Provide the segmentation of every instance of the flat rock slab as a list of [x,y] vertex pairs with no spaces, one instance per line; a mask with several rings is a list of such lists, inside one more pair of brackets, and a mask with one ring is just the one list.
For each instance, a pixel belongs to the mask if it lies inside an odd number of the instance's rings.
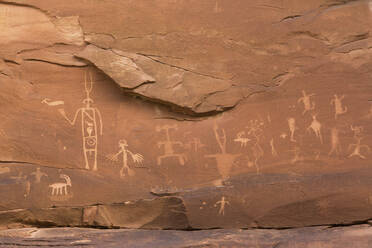
[[0,232],[0,243],[1,247],[54,247],[58,246],[67,247],[107,247],[140,248],[243,248],[251,247],[268,248],[274,247],[279,248],[349,248],[353,247],[364,248],[369,248],[372,244],[372,228],[368,225],[355,225],[357,226],[331,228],[327,227],[320,227],[304,228],[285,230],[216,230],[194,231],[136,230],[104,230],[72,228],[62,228],[40,229],[31,228],[27,229],[15,229]]

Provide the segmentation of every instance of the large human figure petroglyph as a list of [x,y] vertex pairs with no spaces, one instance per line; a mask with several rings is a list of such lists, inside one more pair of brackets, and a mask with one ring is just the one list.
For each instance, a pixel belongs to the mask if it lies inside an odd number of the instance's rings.
[[341,151],[341,147],[339,135],[339,130],[335,127],[331,129],[331,149],[329,153],[328,154],[329,156],[333,154],[340,155]]
[[258,162],[260,158],[264,156],[264,151],[260,144],[262,136],[263,136],[263,132],[262,125],[263,127],[263,122],[259,122],[258,120],[251,120],[250,119],[248,127],[247,125],[248,131],[248,135],[252,136],[254,142],[252,147],[251,147],[254,158],[254,164],[256,168],[256,173],[259,174],[260,172],[260,168]]
[[[102,135],[103,131],[102,117],[100,111],[96,108],[91,106],[93,102],[90,96],[93,88],[93,82],[90,74],[90,82],[88,83],[85,74],[85,87],[86,97],[83,101],[84,107],[78,109],[75,114],[73,120],[70,120],[67,116],[63,108],[59,108],[58,110],[63,117],[72,125],[76,125],[75,124],[80,112],[81,114],[81,123],[83,142],[83,149],[85,164],[85,169],[96,171],[98,167],[97,168],[98,138],[98,134]],[[53,102],[48,99],[41,101],[49,106],[59,106],[65,103],[62,101],[53,101]],[[98,130],[98,122],[99,124],[99,133]]]
[[302,102],[304,106],[304,111],[302,112],[302,116],[303,115],[307,112],[315,109],[315,103],[311,101],[311,97],[315,95],[316,94],[307,94],[305,90],[302,90],[303,97],[302,95],[302,97],[298,99],[298,103],[300,103]]
[[310,125],[307,129],[307,131],[311,131],[312,130],[316,136],[320,141],[321,144],[323,144],[323,139],[321,131],[322,126],[320,122],[317,119],[317,115],[313,114],[315,115],[312,115],[312,119],[313,119],[311,124]]
[[174,152],[174,146],[176,145],[183,146],[183,143],[179,141],[171,141],[170,134],[170,130],[177,130],[179,126],[175,125],[171,125],[157,126],[155,131],[159,132],[164,131],[166,135],[166,140],[157,143],[159,148],[163,146],[164,148],[164,155],[158,156],[157,160],[157,164],[161,166],[162,162],[165,158],[169,158],[173,157],[177,158],[180,164],[184,166],[186,158],[185,154],[178,154]]
[[222,180],[225,180],[229,178],[233,164],[236,158],[242,154],[233,154],[227,153],[226,144],[227,140],[226,138],[226,134],[224,129],[221,129],[220,134],[217,124],[214,124],[213,129],[216,140],[221,151],[220,153],[215,154],[205,155],[206,158],[215,158],[217,163],[217,167],[218,171],[222,178]]
[[336,93],[330,103],[332,105],[334,105],[335,109],[335,118],[337,121],[338,115],[339,115],[343,114],[347,112],[347,106],[343,107],[342,102],[345,96],[343,94],[340,98]]
[[130,168],[128,164],[128,155],[130,155],[134,163],[142,163],[144,159],[142,155],[138,153],[135,154],[128,149],[128,144],[126,140],[123,139],[119,141],[119,145],[120,151],[115,154],[109,155],[107,156],[109,160],[115,161],[119,161],[118,156],[122,153],[122,157],[123,165],[120,171],[120,177],[123,178],[127,175],[126,174],[130,176],[134,176],[135,175],[135,171]]
[[295,137],[294,139],[295,132],[297,129],[296,125],[296,121],[295,118],[291,117],[287,119],[288,125],[290,132],[290,141],[295,142],[296,142]]
[[40,167],[39,167],[35,169],[37,170],[36,171],[31,173],[31,175],[34,175],[35,177],[35,181],[36,183],[40,183],[41,181],[41,179],[43,176],[48,177],[48,175],[46,173],[42,172],[41,171]]

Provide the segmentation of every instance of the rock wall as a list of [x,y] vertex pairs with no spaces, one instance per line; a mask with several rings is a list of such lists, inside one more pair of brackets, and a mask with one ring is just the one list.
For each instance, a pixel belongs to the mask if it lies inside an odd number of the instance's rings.
[[230,1],[224,0],[176,0],[130,1],[68,0],[52,2],[45,0],[0,1],[0,180],[0,226],[4,228],[23,226],[87,226],[168,229],[256,228],[279,228],[360,223],[372,218],[371,166],[372,130],[372,37],[372,2],[363,0],[316,0],[312,1],[276,0]]

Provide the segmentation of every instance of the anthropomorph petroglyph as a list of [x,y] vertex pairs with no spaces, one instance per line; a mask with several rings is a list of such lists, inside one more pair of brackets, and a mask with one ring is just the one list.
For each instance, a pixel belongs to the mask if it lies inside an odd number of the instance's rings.
[[52,196],[65,195],[69,195],[69,193],[67,189],[68,185],[70,187],[72,187],[71,180],[69,176],[64,174],[61,174],[60,177],[61,178],[65,180],[65,182],[59,182],[48,185],[50,186],[48,187],[52,189],[51,194]]
[[[102,135],[103,131],[102,119],[100,111],[96,108],[91,106],[93,101],[90,97],[93,87],[93,82],[90,74],[90,83],[88,83],[85,74],[85,87],[86,97],[83,101],[84,107],[78,109],[75,114],[73,120],[70,120],[67,116],[63,108],[59,108],[58,110],[63,117],[72,125],[74,125],[81,111],[81,124],[83,140],[83,149],[85,164],[85,169],[91,169],[95,171],[97,170],[97,162],[98,130],[98,123],[99,125],[99,134]],[[53,101],[53,102],[48,99],[41,101],[49,106],[60,106],[65,103],[62,101]]]
[[313,119],[311,124],[310,125],[307,129],[307,131],[311,131],[312,130],[316,136],[320,141],[321,144],[323,144],[323,139],[321,131],[321,127],[322,127],[321,123],[317,120],[317,116],[316,115],[312,115],[312,119]]
[[241,154],[233,154],[227,153],[226,144],[226,134],[224,129],[219,130],[217,124],[214,124],[213,129],[216,140],[221,151],[220,153],[215,154],[205,155],[206,158],[215,158],[217,163],[217,167],[218,171],[222,178],[222,180],[229,178],[231,171],[233,165],[235,160]]
[[25,174],[24,176],[22,171],[20,171],[17,176],[12,176],[9,178],[14,179],[16,184],[22,184],[25,188],[24,197],[27,197],[30,193],[31,187],[30,182]]
[[207,146],[201,142],[200,138],[193,137],[191,141],[186,144],[185,146],[187,149],[191,149],[195,151],[196,152],[198,152],[199,148],[202,148]]
[[294,157],[291,159],[291,163],[294,164],[296,163],[304,160],[303,156],[301,156],[301,151],[299,147],[298,146],[294,146],[296,147],[292,150],[289,150],[294,153]]
[[234,142],[236,142],[240,143],[241,147],[246,147],[247,143],[251,140],[249,138],[245,137],[245,131],[240,132],[238,133],[236,139],[235,137]]
[[177,158],[180,164],[184,166],[186,158],[185,154],[179,154],[174,152],[174,146],[176,145],[183,146],[183,143],[179,141],[171,141],[170,134],[170,130],[177,130],[179,126],[175,125],[165,125],[163,126],[157,126],[155,131],[159,132],[164,131],[166,135],[166,140],[157,143],[159,148],[163,146],[164,148],[164,155],[158,156],[157,160],[157,164],[160,165],[162,164],[162,160],[166,158],[170,158],[173,157]]
[[260,172],[260,168],[258,164],[258,160],[264,155],[264,151],[261,146],[260,143],[263,135],[263,131],[262,126],[264,125],[263,122],[259,122],[258,120],[251,120],[250,119],[248,127],[247,125],[248,130],[248,134],[251,138],[252,137],[254,142],[252,148],[251,146],[252,153],[254,157],[254,164],[256,168],[256,173],[259,174]]
[[274,142],[274,138],[273,137],[270,141],[271,152],[273,157],[277,157],[278,155],[277,151],[276,150]]
[[302,92],[303,96],[302,97],[298,99],[298,103],[300,103],[302,102],[304,106],[304,110],[302,114],[303,115],[307,112],[315,109],[315,103],[311,101],[311,97],[315,95],[316,94],[307,94],[303,89]]
[[355,126],[351,125],[350,127],[351,131],[355,134],[353,136],[355,139],[358,138],[362,137],[362,133],[364,128],[361,126]]
[[295,118],[291,118],[293,117],[287,119],[290,132],[290,141],[295,142],[296,142],[295,137],[294,139],[295,132],[297,129],[296,125],[296,121]]
[[361,145],[361,142],[362,138],[360,137],[356,137],[356,143],[354,144],[350,144],[349,146],[349,150],[353,149],[353,152],[347,157],[350,158],[356,156],[362,159],[366,159],[366,157],[365,156],[361,154],[363,147],[369,154],[370,150],[370,147],[367,145]]
[[341,151],[341,146],[339,136],[339,130],[335,127],[331,129],[331,149],[329,153],[328,154],[329,156],[333,154],[340,155]]
[[24,196],[25,198],[29,196],[31,191],[31,185],[30,181],[27,180],[25,183],[25,191]]
[[221,199],[221,200],[216,202],[214,206],[217,207],[219,204],[220,206],[218,214],[221,215],[225,215],[225,209],[226,205],[230,205],[229,201],[226,201],[225,197],[223,195]]
[[34,175],[35,177],[35,181],[36,183],[40,183],[41,181],[41,179],[43,176],[48,177],[48,175],[46,173],[42,172],[41,171],[39,166],[37,169],[36,167],[36,171],[31,173],[31,175]]
[[135,154],[128,149],[128,145],[126,140],[123,139],[119,141],[119,145],[120,151],[115,154],[109,155],[107,156],[109,160],[115,161],[119,161],[118,155],[122,154],[123,165],[120,171],[120,177],[122,178],[126,176],[126,175],[133,176],[135,175],[135,171],[130,168],[128,164],[128,155],[130,155],[134,163],[138,163],[140,164],[142,163],[144,159],[142,155],[138,153]]
[[335,118],[337,121],[338,115],[339,115],[343,114],[347,112],[347,106],[343,107],[342,100],[343,100],[345,96],[343,94],[340,98],[336,93],[330,103],[332,105],[334,105],[335,109]]

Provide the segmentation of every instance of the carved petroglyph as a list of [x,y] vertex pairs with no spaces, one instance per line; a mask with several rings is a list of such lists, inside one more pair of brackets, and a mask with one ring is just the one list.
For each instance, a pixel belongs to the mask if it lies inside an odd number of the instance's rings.
[[26,181],[25,184],[25,191],[24,196],[25,198],[29,196],[31,191],[31,185],[30,181]]
[[273,157],[277,157],[278,155],[277,151],[276,150],[274,142],[274,138],[273,137],[270,141],[271,152]]
[[281,133],[279,137],[282,139],[286,139],[288,135],[286,133],[282,133],[282,135]]
[[261,146],[260,143],[261,139],[263,135],[263,131],[262,126],[265,124],[262,122],[257,121],[259,120],[251,120],[250,119],[248,127],[247,125],[248,131],[248,135],[252,136],[254,139],[254,143],[252,147],[251,146],[253,157],[254,155],[254,164],[256,168],[256,173],[259,174],[260,172],[260,168],[258,164],[258,160],[264,155],[264,151]]
[[214,124],[213,130],[215,135],[215,137],[221,151],[221,153],[206,155],[204,156],[207,158],[215,158],[217,163],[217,168],[222,178],[222,180],[229,178],[233,164],[235,160],[241,154],[233,154],[227,153],[226,146],[226,134],[224,129],[221,129],[221,134],[219,133],[219,129],[217,125],[218,124]]
[[295,132],[297,129],[296,125],[296,121],[295,118],[291,118],[293,117],[287,119],[290,132],[290,141],[295,142],[297,141],[294,138]]
[[196,152],[198,152],[200,147],[201,148],[206,147],[206,145],[201,142],[200,138],[195,138],[194,136],[191,141],[186,144],[185,143],[185,148],[189,149],[193,149]]
[[[103,127],[101,114],[99,110],[94,107],[90,107],[93,101],[90,97],[93,87],[93,82],[90,74],[90,83],[88,83],[85,74],[85,87],[86,97],[83,101],[84,107],[78,109],[75,114],[73,120],[70,120],[67,116],[63,108],[58,109],[59,113],[72,125],[76,125],[75,124],[80,112],[81,114],[81,124],[83,140],[83,149],[85,164],[85,169],[91,169],[95,171],[97,170],[97,162],[98,130],[97,132],[99,122],[99,134],[102,135],[103,131]],[[51,101],[47,98],[41,101],[49,106],[59,106],[65,103],[62,101]]]
[[313,119],[311,124],[310,125],[307,129],[307,131],[311,131],[312,130],[316,136],[320,141],[321,144],[323,144],[323,139],[321,131],[322,126],[320,122],[317,119],[317,115],[312,115],[312,119]]
[[362,126],[355,126],[351,125],[350,127],[351,131],[355,134],[353,136],[355,139],[358,138],[362,137],[362,133],[364,129]]
[[41,178],[44,176],[47,177],[49,176],[45,173],[43,171],[42,173],[39,167],[35,169],[37,170],[36,171],[31,173],[31,175],[34,175],[35,177],[35,181],[36,183],[40,183],[41,182]]
[[163,146],[164,148],[164,155],[158,156],[157,159],[157,164],[160,165],[162,164],[162,160],[166,158],[170,158],[174,157],[177,158],[180,164],[183,165],[185,164],[186,158],[185,154],[178,154],[174,152],[174,148],[173,148],[175,145],[184,146],[182,142],[178,141],[171,141],[170,134],[170,130],[177,130],[179,126],[175,125],[166,125],[162,126],[157,126],[155,131],[159,132],[164,131],[166,135],[166,140],[161,142],[158,142],[157,144],[159,148]]
[[339,136],[339,130],[335,127],[331,129],[331,149],[329,153],[328,154],[329,156],[333,154],[340,155],[341,151],[341,146]]
[[347,112],[347,106],[343,107],[342,101],[345,97],[343,94],[340,98],[336,93],[330,103],[332,105],[334,105],[335,109],[335,118],[337,121],[338,115],[339,115],[343,114]]
[[49,188],[51,188],[51,192],[50,199],[54,201],[64,201],[70,199],[73,195],[68,189],[68,187],[72,187],[72,185],[71,180],[69,176],[61,173],[60,178],[65,180],[65,182],[57,182],[49,185]]
[[121,153],[122,155],[123,165],[120,171],[120,177],[123,178],[127,175],[131,176],[135,176],[135,171],[130,168],[128,164],[128,155],[130,155],[134,163],[138,163],[140,164],[142,163],[144,159],[142,155],[138,153],[135,154],[128,149],[128,145],[126,140],[123,139],[119,141],[119,147],[120,149],[118,153],[110,155],[107,156],[107,158],[113,161],[119,161],[118,157]]
[[220,215],[225,215],[225,209],[226,205],[230,205],[229,201],[226,201],[225,197],[223,195],[221,199],[221,200],[216,202],[214,206],[215,207],[217,207],[219,204],[220,206],[218,213]]
[[302,97],[298,99],[298,103],[300,103],[302,102],[304,106],[304,111],[302,112],[302,116],[303,115],[307,112],[315,109],[315,103],[311,101],[311,97],[315,95],[316,94],[307,94],[303,89],[302,92],[303,96]]
[[251,140],[248,138],[244,136],[246,135],[245,131],[240,132],[238,133],[236,139],[235,137],[234,142],[236,142],[240,143],[241,148],[242,147],[246,147],[247,143]]
[[367,145],[361,145],[361,140],[364,139],[360,137],[356,137],[356,143],[354,144],[350,144],[349,146],[349,150],[353,149],[353,152],[347,157],[350,158],[356,156],[362,159],[366,159],[366,157],[365,156],[361,154],[362,149],[364,148],[369,154],[370,150],[370,147]]
[[299,147],[298,146],[294,146],[296,147],[292,150],[289,150],[294,153],[294,157],[291,159],[291,163],[294,164],[296,163],[304,160],[304,158],[301,154],[301,151]]

